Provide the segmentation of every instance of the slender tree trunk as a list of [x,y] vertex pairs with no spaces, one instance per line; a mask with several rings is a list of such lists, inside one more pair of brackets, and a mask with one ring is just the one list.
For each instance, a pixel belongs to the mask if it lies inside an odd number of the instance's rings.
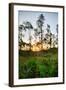
[[20,46],[20,51],[21,49],[21,44]]
[[50,38],[50,47],[51,49],[52,40],[51,35]]
[[42,26],[41,29],[41,50],[43,50],[43,37]]
[[29,30],[30,31],[29,34],[29,42],[30,52],[31,50],[31,31]]

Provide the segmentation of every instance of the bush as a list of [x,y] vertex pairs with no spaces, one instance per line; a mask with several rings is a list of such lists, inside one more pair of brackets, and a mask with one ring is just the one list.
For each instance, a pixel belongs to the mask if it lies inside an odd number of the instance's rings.
[[40,77],[38,78],[45,77],[53,77],[58,76],[58,67],[56,61],[57,60],[49,60],[51,59],[47,60],[49,59],[41,61],[40,62],[36,60],[30,60],[23,64],[19,65],[20,66],[19,69],[19,78],[37,78]]
[[34,61],[29,61],[24,64],[20,66],[19,71],[20,73],[19,78],[35,78],[36,74],[36,62]]

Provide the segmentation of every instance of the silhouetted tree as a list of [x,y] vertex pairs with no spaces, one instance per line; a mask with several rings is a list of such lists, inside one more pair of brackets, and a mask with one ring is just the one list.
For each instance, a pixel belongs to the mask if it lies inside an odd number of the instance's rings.
[[34,29],[34,33],[35,43],[37,42],[38,30],[36,29]]
[[57,32],[56,39],[56,44],[58,47],[58,23],[56,26],[56,34]]
[[43,32],[42,28],[45,20],[45,18],[43,14],[40,14],[40,15],[37,21],[37,25],[40,30],[41,36],[41,49],[43,49],[43,44],[42,46],[43,42]]
[[27,21],[26,23],[25,21],[25,28],[29,30],[29,41],[30,51],[31,49],[31,38],[32,40],[31,33],[31,29],[33,29],[33,27],[31,23]]
[[20,48],[20,51],[23,43],[23,39],[22,39],[24,36],[25,35],[21,32],[24,30],[26,30],[24,26],[25,25],[19,25],[18,29],[19,31],[18,40]]
[[56,38],[54,33],[53,35],[52,33],[52,45],[54,49],[55,47],[55,38]]
[[58,23],[56,26],[56,31],[58,35]]
[[48,23],[47,25],[47,30],[46,28],[47,32],[47,35],[48,43],[50,46],[51,49],[52,41],[52,34],[50,29],[50,25]]

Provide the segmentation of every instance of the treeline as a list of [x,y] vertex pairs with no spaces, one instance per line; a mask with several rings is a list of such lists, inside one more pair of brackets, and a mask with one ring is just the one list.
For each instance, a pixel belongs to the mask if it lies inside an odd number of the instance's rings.
[[[45,30],[44,28],[45,20],[45,18],[43,14],[40,14],[36,22],[36,28],[34,28],[34,26],[30,23],[32,22],[27,21],[23,22],[20,26],[19,24],[18,30],[19,28],[18,42],[19,40],[19,47],[20,49],[25,48],[26,48],[27,51],[27,47],[28,47],[30,51],[33,45],[32,46],[32,42],[33,38],[35,43],[34,44],[38,46],[41,44],[41,50],[43,50],[43,47],[45,43],[47,45],[47,49],[52,48],[54,48],[58,47],[58,25],[57,23],[55,30],[56,28],[56,34],[53,34],[51,31],[51,27],[48,23]],[[29,43],[26,43],[24,40],[24,38],[26,34],[25,33],[28,29],[29,33],[29,40],[28,38]],[[34,32],[32,36],[31,34],[31,30],[32,31]],[[46,34],[45,32],[46,30]]]

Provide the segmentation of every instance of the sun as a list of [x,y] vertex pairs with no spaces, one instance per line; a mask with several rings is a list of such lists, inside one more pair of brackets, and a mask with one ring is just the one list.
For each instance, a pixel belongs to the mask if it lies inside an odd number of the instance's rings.
[[47,50],[49,49],[49,45],[45,44],[43,44],[43,48],[41,48],[41,44],[37,45],[36,44],[32,45],[32,46],[31,50],[35,52],[36,51]]

